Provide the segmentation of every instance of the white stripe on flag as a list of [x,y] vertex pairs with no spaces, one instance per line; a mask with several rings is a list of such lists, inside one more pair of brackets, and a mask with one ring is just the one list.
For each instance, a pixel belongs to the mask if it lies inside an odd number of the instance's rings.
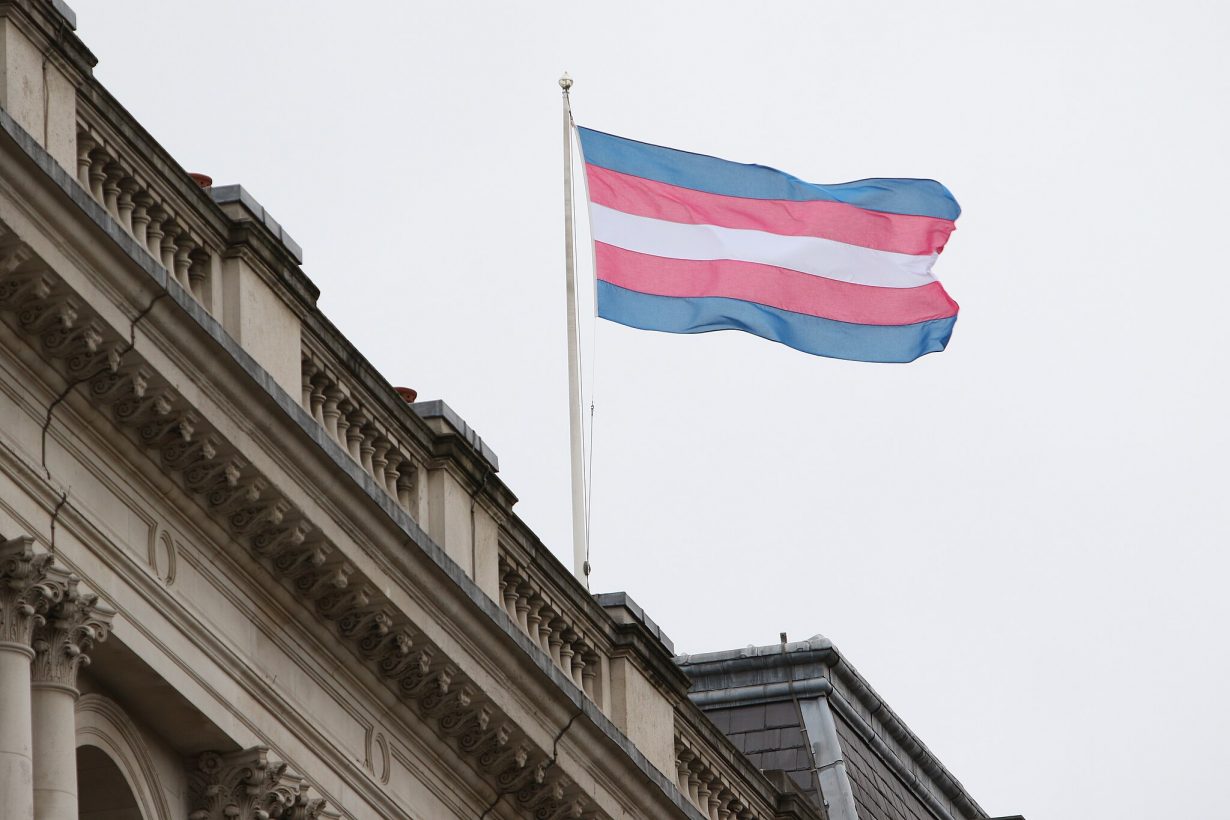
[[761,231],[672,222],[625,213],[591,202],[591,229],[594,240],[635,252],[673,259],[704,260],[726,259],[770,265],[850,283],[893,288],[913,288],[935,281],[930,269],[938,255],[913,255],[871,249],[816,237],[780,235]]

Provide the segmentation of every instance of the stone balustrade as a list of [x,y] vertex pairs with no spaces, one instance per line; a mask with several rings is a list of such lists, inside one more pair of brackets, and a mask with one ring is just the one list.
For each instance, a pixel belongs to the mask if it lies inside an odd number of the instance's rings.
[[554,662],[591,700],[602,706],[604,686],[604,654],[599,651],[595,642],[578,623],[579,619],[569,616],[564,608],[545,591],[542,584],[535,583],[528,567],[501,551],[499,558],[499,576],[500,602],[509,616]]
[[367,406],[356,389],[328,363],[323,355],[304,346],[302,358],[302,405],[337,443],[405,510],[421,525],[426,507],[426,486],[423,480],[422,457],[411,455],[411,448],[405,439],[379,420],[376,413]]
[[678,788],[702,813],[713,820],[767,820],[776,816],[775,810],[768,806],[758,806],[758,801],[735,785],[733,774],[716,762],[716,758],[711,754],[712,748],[686,730],[686,724],[678,721],[675,736],[675,745]]
[[212,311],[214,307],[214,273],[219,252],[205,241],[199,228],[190,224],[186,207],[172,203],[172,197],[161,194],[156,185],[146,180],[118,147],[110,143],[83,123],[79,123],[77,134],[77,177],[82,187],[107,209],[111,216],[167,270],[197,301]]

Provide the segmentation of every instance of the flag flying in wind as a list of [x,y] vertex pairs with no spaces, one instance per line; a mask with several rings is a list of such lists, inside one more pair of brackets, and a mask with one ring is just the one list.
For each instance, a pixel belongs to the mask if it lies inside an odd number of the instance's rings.
[[906,362],[946,347],[959,309],[930,272],[954,227],[960,208],[951,193],[937,181],[913,179],[872,179],[829,185],[808,183],[772,168],[743,164],[643,143],[584,128],[578,128],[590,195],[591,230],[595,251],[598,316],[636,328],[681,333],[731,329],[746,331],[812,354],[859,361]]

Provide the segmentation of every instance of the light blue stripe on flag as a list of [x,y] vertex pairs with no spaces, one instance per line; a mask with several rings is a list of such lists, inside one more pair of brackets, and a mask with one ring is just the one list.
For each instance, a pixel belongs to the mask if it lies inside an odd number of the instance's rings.
[[720,330],[742,330],[811,354],[841,359],[875,362],[908,362],[946,347],[957,316],[906,325],[866,325],[843,322],[788,311],[752,302],[720,297],[666,297],[632,291],[600,280],[597,284],[597,303],[599,317],[636,328],[676,333],[699,333]]
[[755,199],[802,201],[822,200],[840,202],[879,212],[919,215],[954,220],[960,215],[960,208],[952,194],[935,180],[894,178],[870,179],[838,184],[809,183],[770,167],[740,163],[635,141],[586,128],[578,127],[585,162],[614,171],[709,193]]

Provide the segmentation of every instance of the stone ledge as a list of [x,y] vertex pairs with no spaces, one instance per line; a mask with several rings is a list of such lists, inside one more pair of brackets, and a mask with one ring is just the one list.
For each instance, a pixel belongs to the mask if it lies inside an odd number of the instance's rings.
[[495,473],[499,471],[498,458],[496,454],[474,430],[444,400],[436,400],[416,402],[408,406],[421,418],[426,419],[440,418],[444,420],[449,426],[478,452],[491,466]]
[[593,596],[596,602],[605,609],[616,608],[624,608],[652,635],[660,642],[668,652],[673,653],[674,649],[673,641],[661,631],[660,627],[645,613],[642,607],[638,604],[625,592],[598,593]]
[[220,205],[238,202],[242,205],[276,237],[299,264],[303,264],[303,248],[295,242],[276,219],[239,183],[230,185],[214,186],[208,189],[208,193],[215,203]]

